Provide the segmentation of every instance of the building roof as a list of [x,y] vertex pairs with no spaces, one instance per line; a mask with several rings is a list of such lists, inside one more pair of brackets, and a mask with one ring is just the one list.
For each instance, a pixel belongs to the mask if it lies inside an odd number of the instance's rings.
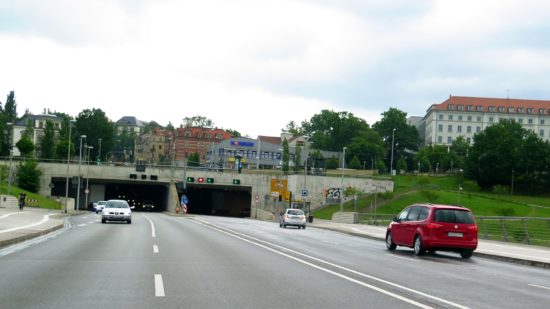
[[[523,99],[501,98],[464,97],[462,96],[450,96],[448,99],[441,103],[432,105],[428,111],[432,110],[436,110],[472,112],[490,112],[488,107],[494,107],[497,113],[499,107],[503,107],[504,111],[499,112],[516,114],[520,113],[527,114],[529,108],[534,109],[530,112],[533,114],[539,114],[541,109],[545,111],[541,114],[550,115],[550,100],[529,100]],[[457,109],[460,105],[464,108],[461,110]],[[473,108],[470,110],[466,109],[469,105]],[[453,109],[449,109],[449,105],[453,105]],[[517,108],[522,108],[522,110]]]
[[62,118],[55,115],[45,114],[41,114],[39,115],[28,115],[16,122],[15,126],[26,126],[29,119],[36,120],[43,120],[58,121],[62,121]]
[[258,136],[258,140],[262,141],[260,142],[265,142],[277,145],[281,145],[282,143],[281,137],[271,136]]
[[136,117],[132,116],[123,116],[123,117],[119,119],[116,123],[117,126],[132,126],[143,127],[145,124],[145,122],[137,119]]

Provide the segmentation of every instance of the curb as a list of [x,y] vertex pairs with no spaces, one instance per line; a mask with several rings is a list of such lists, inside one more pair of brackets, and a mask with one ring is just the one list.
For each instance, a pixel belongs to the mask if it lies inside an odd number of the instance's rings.
[[45,235],[62,228],[63,226],[64,228],[64,223],[61,223],[57,225],[47,229],[38,232],[30,233],[13,238],[0,241],[0,248],[2,248],[19,243],[35,238],[41,236]]

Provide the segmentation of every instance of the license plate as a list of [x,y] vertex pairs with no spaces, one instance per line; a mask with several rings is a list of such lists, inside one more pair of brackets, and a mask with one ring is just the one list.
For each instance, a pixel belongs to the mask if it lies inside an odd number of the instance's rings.
[[449,232],[448,235],[450,237],[463,237],[463,233],[451,232]]

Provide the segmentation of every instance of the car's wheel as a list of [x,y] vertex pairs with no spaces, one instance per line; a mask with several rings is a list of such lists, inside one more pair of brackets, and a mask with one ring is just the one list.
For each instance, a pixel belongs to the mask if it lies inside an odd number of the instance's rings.
[[104,219],[101,220],[102,223],[106,223],[106,220]]
[[461,257],[465,259],[469,259],[472,255],[473,254],[473,250],[467,249],[465,249],[460,252]]
[[387,249],[391,251],[395,250],[397,246],[393,241],[392,236],[390,232],[389,231],[386,235],[386,245]]
[[133,223],[132,222],[131,218],[130,220],[127,220],[128,225],[129,224]]
[[306,228],[305,224],[304,226],[302,226],[303,229],[307,229]]
[[286,224],[283,223],[283,228],[286,228]]
[[414,253],[417,255],[423,255],[425,252],[425,250],[423,246],[421,236],[419,235],[417,235],[414,242]]

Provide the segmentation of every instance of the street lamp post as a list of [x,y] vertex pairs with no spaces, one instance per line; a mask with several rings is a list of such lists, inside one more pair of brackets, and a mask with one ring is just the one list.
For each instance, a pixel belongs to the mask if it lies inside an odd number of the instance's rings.
[[[11,193],[12,172],[12,165],[13,153],[12,138],[13,134],[9,134],[9,145],[10,149],[9,164],[8,185],[8,195],[12,194]],[[11,126],[13,131],[13,123],[9,122],[8,121],[7,126]]]
[[86,182],[86,188],[85,192],[86,200],[85,204],[87,208],[88,203],[89,189],[89,178],[90,154],[91,149],[93,149],[93,146],[88,146],[87,149],[87,163]]
[[394,144],[394,137],[396,129],[397,128],[393,128],[392,133],[392,139],[391,152],[390,169],[390,175],[393,175],[393,162]]
[[345,152],[347,148],[348,147],[343,147],[343,153],[342,164],[341,183],[340,202],[340,212],[343,212],[343,196],[344,192],[343,185],[344,174],[345,164]]
[[79,156],[78,175],[78,179],[77,194],[77,198],[76,209],[79,210],[80,210],[80,204],[79,206],[80,196],[81,176],[81,171],[82,151],[82,147],[83,139],[87,138],[86,137],[86,135],[81,135],[80,138],[80,145]]
[[68,124],[69,122],[69,129],[68,142],[67,149],[68,147],[67,154],[67,167],[66,178],[65,203],[65,207],[64,212],[67,213],[68,209],[68,201],[69,181],[69,172],[70,160],[71,140],[72,122],[69,118]]
[[99,142],[98,157],[97,155],[98,161],[97,159],[99,165],[101,161],[101,150],[102,142],[102,138],[99,138]]

